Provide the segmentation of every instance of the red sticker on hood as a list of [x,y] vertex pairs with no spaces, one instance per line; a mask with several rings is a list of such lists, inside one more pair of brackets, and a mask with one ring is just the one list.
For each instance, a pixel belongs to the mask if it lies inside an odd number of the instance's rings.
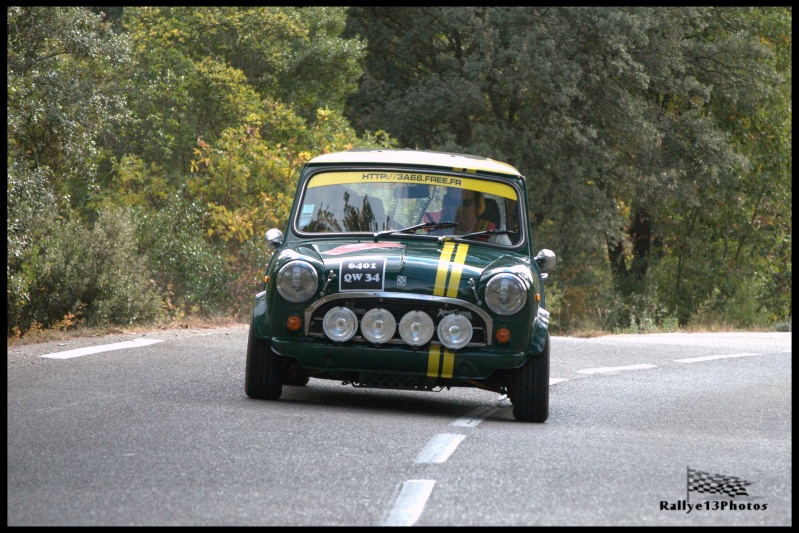
[[392,242],[379,242],[377,243],[360,243],[344,245],[337,247],[327,251],[321,252],[324,255],[338,255],[372,249],[387,248],[403,247],[402,243]]

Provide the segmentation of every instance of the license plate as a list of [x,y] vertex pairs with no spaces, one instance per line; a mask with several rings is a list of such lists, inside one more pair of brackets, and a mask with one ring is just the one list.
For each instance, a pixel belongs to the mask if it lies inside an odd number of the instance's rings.
[[384,282],[386,258],[354,258],[341,261],[339,291],[343,292],[350,291],[382,291],[384,287]]

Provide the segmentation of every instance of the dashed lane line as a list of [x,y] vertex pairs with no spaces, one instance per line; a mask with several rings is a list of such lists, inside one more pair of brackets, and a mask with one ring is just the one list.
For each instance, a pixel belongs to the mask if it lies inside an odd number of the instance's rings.
[[749,356],[762,355],[758,353],[739,353],[737,354],[727,354],[721,355],[705,356],[701,357],[680,359],[673,360],[677,362],[690,363],[705,361],[728,358],[744,357]]
[[642,364],[634,365],[615,367],[607,367],[593,368],[577,370],[575,372],[583,374],[587,374],[606,373],[620,371],[654,368],[658,367],[656,365]]
[[61,359],[66,359],[104,352],[108,351],[146,346],[162,342],[162,340],[150,339],[133,339],[135,340],[104,345],[94,346],[58,352],[38,356],[42,358]]
[[[435,485],[435,480],[408,480],[403,483],[394,505],[390,510],[381,526],[413,526],[421,515]],[[438,434],[430,440],[423,450],[416,456],[416,463],[444,463],[466,436],[458,434]],[[449,425],[459,427],[475,427],[497,409],[497,407],[481,406],[454,421]],[[577,373],[588,374],[607,373],[621,371],[657,368],[657,365],[643,364],[626,366],[593,368],[577,370]],[[679,362],[689,363],[719,359],[760,355],[756,353],[742,353],[736,354],[719,355],[673,360]],[[566,378],[550,378],[550,385],[569,380]]]
[[444,463],[465,437],[465,435],[457,434],[439,434],[434,436],[416,457],[416,463]]
[[404,526],[411,526],[419,519],[430,496],[436,480],[409,480],[402,483],[400,491],[394,504],[383,521],[381,525],[389,527]]
[[[386,526],[411,526],[417,521],[423,511],[427,501],[432,492],[436,480],[408,480],[403,483],[394,504],[381,525]],[[466,436],[460,434],[438,434],[429,441],[416,458],[416,463],[444,463]],[[491,411],[495,408],[485,408]]]

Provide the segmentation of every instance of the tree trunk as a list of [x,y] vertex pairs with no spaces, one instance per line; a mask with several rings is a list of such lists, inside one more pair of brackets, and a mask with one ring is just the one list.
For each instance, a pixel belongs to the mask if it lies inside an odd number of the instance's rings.
[[639,205],[634,207],[633,212],[633,217],[628,232],[631,238],[633,245],[633,260],[630,268],[630,272],[636,285],[635,289],[641,289],[646,278],[649,262],[652,238],[652,219],[649,208]]
[[633,247],[633,258],[629,268],[625,259],[623,241],[613,242],[607,241],[609,259],[614,282],[615,291],[624,296],[639,292],[643,289],[644,284],[648,270],[652,241],[652,219],[649,209],[640,205],[633,207],[632,218],[625,232],[630,236]]

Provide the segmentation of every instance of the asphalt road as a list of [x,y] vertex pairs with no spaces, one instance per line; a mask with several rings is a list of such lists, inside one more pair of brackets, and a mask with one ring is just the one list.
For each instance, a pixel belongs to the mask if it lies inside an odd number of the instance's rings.
[[[7,526],[387,526],[396,525],[441,526],[792,526],[791,333],[743,333],[627,335],[586,339],[552,337],[550,419],[542,425],[514,422],[508,400],[483,390],[457,389],[435,393],[359,389],[313,378],[305,388],[285,387],[280,402],[250,401],[243,390],[247,327],[206,330],[186,330],[74,340],[8,348],[7,365]],[[724,477],[718,483],[743,488],[747,495],[707,494],[688,490],[688,468]],[[113,350],[81,355],[73,350],[122,343]]]

